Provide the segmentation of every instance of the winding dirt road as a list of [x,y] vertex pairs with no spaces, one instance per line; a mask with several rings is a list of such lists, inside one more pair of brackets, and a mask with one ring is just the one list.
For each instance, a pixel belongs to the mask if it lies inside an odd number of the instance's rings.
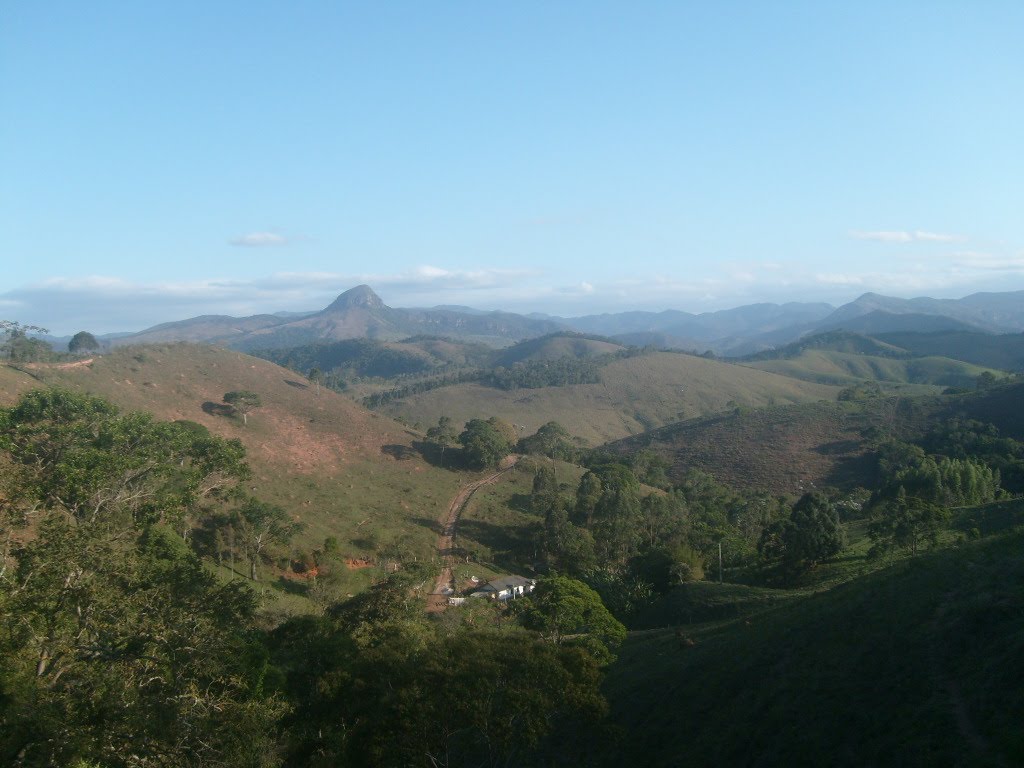
[[512,454],[503,460],[498,471],[482,479],[475,481],[464,486],[452,500],[445,516],[440,520],[442,531],[438,540],[437,547],[442,563],[442,569],[428,598],[427,612],[441,612],[447,607],[448,595],[443,593],[444,588],[453,586],[454,544],[457,522],[475,492],[486,485],[492,484],[514,467],[520,457]]

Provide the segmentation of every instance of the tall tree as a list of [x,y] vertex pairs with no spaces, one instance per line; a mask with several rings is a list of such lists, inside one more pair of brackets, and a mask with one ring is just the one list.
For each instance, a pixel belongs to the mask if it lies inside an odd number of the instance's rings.
[[428,439],[432,441],[440,449],[442,467],[444,462],[444,455],[447,448],[455,444],[457,437],[451,418],[442,414],[439,418],[437,425],[429,428],[426,434]]
[[101,346],[93,334],[86,331],[80,331],[73,336],[68,344],[68,351],[73,354],[99,350]]
[[247,414],[253,410],[262,406],[262,402],[260,396],[256,393],[249,391],[231,391],[224,394],[223,398],[224,402],[231,406],[235,411],[243,416],[243,423],[247,426]]
[[308,378],[315,386],[317,396],[320,396],[320,388],[325,378],[322,370],[318,367],[314,366],[308,371]]
[[614,652],[626,637],[626,629],[604,606],[598,593],[582,582],[563,576],[554,576],[540,579],[521,620],[524,625],[541,633],[543,637],[557,644],[583,645],[604,663],[614,660]]
[[607,464],[595,469],[601,480],[602,493],[594,508],[593,517],[594,522],[592,531],[600,554],[613,562],[623,563],[634,554],[641,539],[642,523],[640,512],[639,483],[628,467],[620,464]]
[[24,324],[14,321],[0,320],[0,357],[5,357],[14,362],[28,362],[50,359],[53,355],[53,348],[43,340],[29,336],[29,334],[48,334],[48,329],[36,325]]
[[845,544],[845,536],[835,507],[823,494],[816,492],[804,494],[794,505],[788,523],[782,532],[783,560],[790,566],[796,568],[811,567],[820,561],[838,554]]
[[477,469],[482,469],[496,465],[511,452],[512,445],[507,438],[488,421],[480,419],[472,419],[466,425],[465,430],[459,435],[459,440],[463,447],[465,459],[468,465]]
[[254,581],[258,580],[258,563],[270,546],[287,544],[295,534],[301,530],[302,526],[290,518],[282,508],[251,498],[237,510],[235,526],[250,567],[250,579]]
[[949,511],[939,505],[925,499],[906,495],[902,487],[896,497],[876,505],[873,511],[868,533],[873,543],[870,554],[874,556],[883,555],[897,548],[904,549],[915,555],[921,545],[936,546],[939,534],[949,519]]

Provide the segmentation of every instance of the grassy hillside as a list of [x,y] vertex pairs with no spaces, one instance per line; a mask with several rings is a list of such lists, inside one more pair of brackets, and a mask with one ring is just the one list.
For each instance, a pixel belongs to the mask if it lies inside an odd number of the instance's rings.
[[748,362],[751,367],[809,381],[837,385],[848,385],[870,380],[883,382],[931,385],[938,387],[972,387],[975,379],[989,369],[945,357],[927,357],[904,359],[828,349],[807,349],[796,357]]
[[573,334],[554,334],[521,342],[495,353],[493,364],[507,367],[518,363],[533,361],[550,361],[566,357],[579,358],[589,358],[624,351],[624,345],[602,338]]
[[678,479],[691,469],[702,469],[731,487],[761,489],[780,494],[795,494],[829,485],[844,488],[870,485],[874,480],[874,463],[865,447],[864,432],[874,427],[913,437],[925,432],[932,418],[949,405],[940,397],[923,398],[882,398],[859,402],[820,402],[731,412],[727,414],[685,421],[607,445],[608,450],[625,455],[649,447],[671,463],[670,477]]
[[474,575],[494,575],[516,573],[524,575],[525,565],[535,562],[536,556],[532,542],[533,531],[544,521],[530,511],[529,502],[535,472],[539,463],[553,468],[560,483],[567,489],[575,490],[585,469],[575,465],[543,458],[537,459],[531,457],[521,460],[515,470],[503,475],[497,483],[481,488],[468,503],[458,525],[456,545],[460,552],[470,557],[471,563],[467,565]]
[[798,357],[806,351],[818,349],[884,357],[906,358],[912,356],[908,351],[897,346],[872,337],[846,331],[838,330],[809,335],[789,344],[746,356],[742,361],[749,362],[778,359],[789,359]]
[[940,355],[1000,370],[1015,371],[1024,370],[1024,334],[1009,334],[997,335],[959,331],[930,333],[886,333],[877,335],[879,339],[907,350],[918,356]]
[[524,427],[524,433],[531,433],[551,419],[562,423],[570,433],[594,445],[683,419],[718,412],[733,404],[747,406],[801,402],[835,398],[836,388],[797,380],[741,366],[679,353],[657,353],[616,360],[600,368],[600,383],[504,391],[472,383],[446,387],[408,397],[384,406],[385,413],[423,424],[435,423],[444,414],[460,424],[471,418],[495,416]]
[[605,683],[615,720],[628,735],[609,763],[642,766],[715,765],[905,765],[1017,765],[1024,762],[1024,699],[1020,696],[1024,665],[1024,532],[1013,533],[906,560],[825,592],[778,602],[776,607],[746,616],[673,629],[632,633]]
[[[321,546],[326,536],[337,537],[343,554],[354,559],[387,550],[422,559],[433,557],[436,521],[461,483],[458,475],[425,463],[413,446],[419,436],[384,416],[368,412],[345,397],[322,389],[320,395],[302,378],[271,363],[236,352],[196,345],[177,344],[161,346],[127,347],[78,367],[40,366],[30,372],[34,378],[0,366],[0,382],[5,403],[13,402],[17,392],[41,385],[61,386],[105,397],[124,409],[149,411],[162,420],[194,420],[221,436],[238,438],[245,444],[253,473],[250,492],[267,501],[281,505],[307,526],[295,544],[299,549]],[[246,427],[238,417],[223,414],[222,397],[229,390],[250,390],[261,395],[263,406],[250,414]],[[371,575],[363,569],[352,571],[353,589],[368,581]]]
[[15,402],[20,394],[41,385],[30,373],[5,365],[0,365],[0,407],[10,406]]

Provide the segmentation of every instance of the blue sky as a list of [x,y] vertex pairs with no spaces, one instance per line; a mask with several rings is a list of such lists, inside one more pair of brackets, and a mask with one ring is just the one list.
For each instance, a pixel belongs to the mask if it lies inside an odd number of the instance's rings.
[[353,284],[368,282],[393,307],[451,303],[568,315],[628,309],[712,310],[758,301],[847,301],[868,290],[899,296],[961,296],[973,291],[1024,289],[1024,149],[1020,139],[1024,118],[1024,2],[697,3],[275,2],[10,2],[0,11],[0,317],[45,325],[58,332],[130,330],[198,314],[316,309]]

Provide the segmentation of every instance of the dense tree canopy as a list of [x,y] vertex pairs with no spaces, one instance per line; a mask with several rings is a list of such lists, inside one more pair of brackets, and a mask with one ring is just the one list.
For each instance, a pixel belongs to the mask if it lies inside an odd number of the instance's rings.
[[473,419],[468,422],[459,437],[459,441],[463,447],[464,457],[468,466],[479,469],[495,466],[504,458],[511,453],[512,443],[504,433],[492,422],[480,419]]
[[555,421],[550,421],[541,426],[533,435],[522,438],[519,442],[519,449],[522,453],[541,455],[560,460],[572,460],[577,453],[571,437],[564,427]]
[[794,505],[789,518],[780,520],[765,528],[758,546],[763,556],[769,559],[780,558],[785,566],[793,571],[805,569],[839,553],[845,544],[845,535],[836,510],[827,497],[818,492],[805,493]]
[[55,356],[54,351],[50,345],[41,339],[28,335],[48,333],[47,329],[38,326],[0,319],[0,357],[18,363],[50,360]]
[[909,496],[901,489],[896,497],[882,502],[874,507],[869,529],[869,535],[873,543],[871,554],[875,556],[886,554],[894,549],[903,549],[915,554],[922,545],[936,546],[940,532],[950,517],[948,510],[937,504],[918,497]]
[[274,758],[273,727],[279,706],[260,692],[266,659],[254,630],[255,600],[237,585],[219,585],[170,525],[182,529],[203,504],[213,503],[246,474],[241,446],[180,424],[160,423],[143,414],[123,414],[103,400],[58,390],[28,392],[15,407],[0,411],[0,448],[6,461],[2,526],[6,544],[0,589],[0,762],[30,766],[72,763],[81,757],[106,765],[260,765]]
[[101,346],[93,334],[86,331],[80,331],[73,336],[68,344],[68,351],[74,354],[82,352],[94,351],[99,350]]
[[605,607],[598,593],[581,581],[562,576],[552,576],[540,580],[522,617],[523,625],[540,632],[547,639],[557,644],[579,645],[587,648],[596,656],[607,663],[614,659],[614,652],[626,637],[626,629]]

